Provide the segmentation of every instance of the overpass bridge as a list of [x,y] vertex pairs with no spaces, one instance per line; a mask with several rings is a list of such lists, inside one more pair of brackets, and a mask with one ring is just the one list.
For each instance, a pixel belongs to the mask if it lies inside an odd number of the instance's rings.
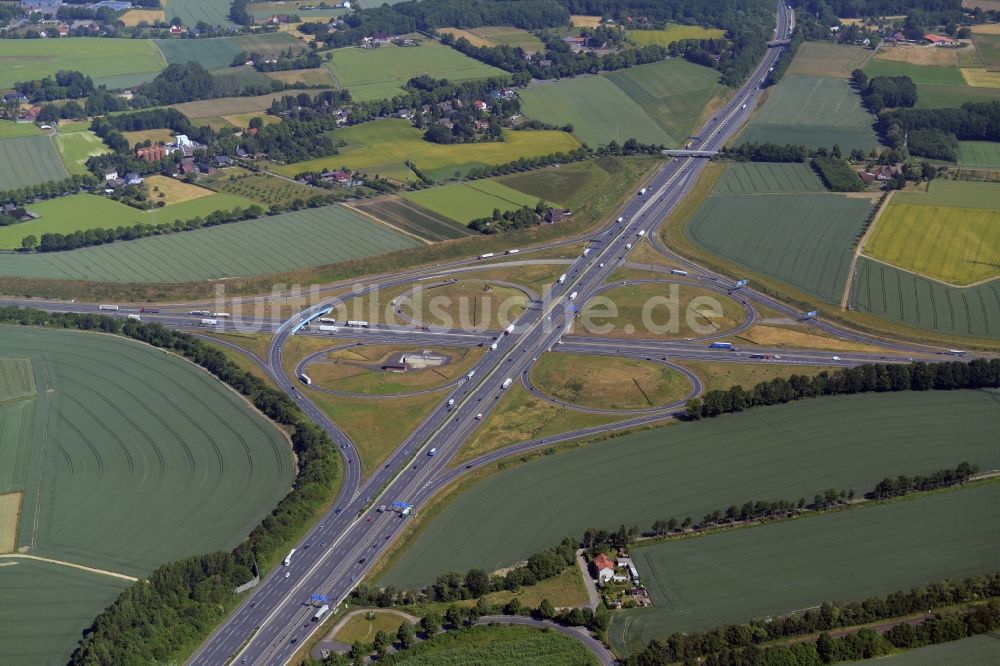
[[779,47],[789,45],[791,41],[790,37],[785,39],[780,39],[772,40],[767,42],[767,47],[772,48]]
[[716,155],[718,151],[714,150],[702,150],[680,149],[675,150],[663,150],[662,153],[667,156],[672,157],[693,157],[710,158]]

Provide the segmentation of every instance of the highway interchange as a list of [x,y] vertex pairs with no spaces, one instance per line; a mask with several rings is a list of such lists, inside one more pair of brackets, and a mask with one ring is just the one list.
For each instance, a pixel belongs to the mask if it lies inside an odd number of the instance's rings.
[[[358,290],[323,300],[285,321],[263,321],[263,330],[274,332],[266,358],[259,358],[229,342],[213,340],[251,357],[287,394],[295,396],[305,413],[332,436],[344,456],[342,487],[330,512],[318,521],[298,545],[289,565],[274,568],[189,660],[188,664],[211,666],[228,663],[286,664],[319,626],[309,621],[315,610],[310,595],[323,594],[332,608],[341,603],[407,524],[407,519],[394,512],[377,513],[375,507],[401,501],[420,511],[439,491],[470,470],[531,449],[629,427],[648,425],[672,417],[685,401],[634,412],[617,412],[624,418],[614,423],[524,442],[482,455],[462,466],[449,468],[450,461],[502,398],[505,379],[516,380],[544,400],[559,402],[532,387],[528,373],[538,356],[558,345],[559,351],[648,359],[683,371],[691,383],[691,397],[704,389],[697,376],[672,363],[679,359],[769,362],[707,347],[711,338],[731,335],[754,325],[757,307],[764,306],[792,318],[802,318],[802,313],[748,287],[733,292],[732,281],[710,272],[665,248],[654,230],[689,191],[706,161],[680,157],[667,162],[645,183],[646,194],[633,197],[615,219],[589,237],[590,252],[567,263],[565,283],[538,297],[530,293],[530,305],[517,320],[513,335],[386,326],[352,329],[331,336],[328,351],[348,344],[337,340],[342,333],[371,344],[458,345],[498,344],[475,363],[473,378],[449,382],[447,394],[383,464],[363,479],[359,456],[350,439],[296,386],[298,380],[285,375],[281,352],[293,334],[318,335],[314,326],[299,330],[304,322],[333,307],[377,290],[415,284],[418,280],[460,277],[465,273],[498,264],[471,259],[375,279]],[[639,241],[643,230],[655,249],[689,274],[674,277],[663,266],[642,266],[664,274],[651,282],[689,284],[733,295],[745,309],[745,318],[736,329],[697,339],[669,341],[588,337],[568,333],[577,307],[608,288],[610,275],[627,265],[628,246]],[[939,359],[942,350],[928,346],[894,342],[850,331],[817,319],[810,321],[820,332],[853,342],[880,346],[886,353],[840,352],[754,348],[755,354],[781,355],[781,363],[837,366],[884,360]],[[769,69],[776,63],[784,47],[770,48],[750,79],[700,132],[699,150],[716,151],[741,127],[754,107]],[[197,331],[200,318],[164,305],[159,313],[142,313],[143,321],[157,321],[173,327]],[[97,304],[2,300],[1,305],[17,305],[54,311],[99,312]],[[792,18],[790,10],[778,3],[777,35],[783,37]],[[531,249],[525,249],[510,263],[530,263]],[[306,366],[314,354],[298,362],[294,376]],[[220,329],[232,331],[233,323],[222,319]]]

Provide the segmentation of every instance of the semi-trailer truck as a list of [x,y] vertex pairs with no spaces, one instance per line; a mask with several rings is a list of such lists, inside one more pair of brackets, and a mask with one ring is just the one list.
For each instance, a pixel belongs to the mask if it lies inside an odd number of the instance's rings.
[[299,378],[303,384],[307,385],[311,385],[311,378],[307,375],[303,373],[302,372],[299,376]]
[[232,316],[228,313],[222,312],[213,312],[211,317],[226,319],[230,318]]
[[587,247],[583,252],[583,256],[586,257],[591,253],[592,248]]
[[321,323],[332,324],[336,323],[336,319],[335,318],[325,317],[320,317],[317,321]]
[[362,320],[348,320],[345,324],[349,327],[356,327],[369,328],[369,322]]
[[284,566],[289,566],[292,558],[296,551],[296,549],[292,548],[286,557],[283,561]]
[[101,304],[99,307],[99,311],[119,311],[119,305]]
[[514,324],[511,324],[506,327],[504,331],[504,335],[509,335],[513,332],[515,327]]
[[211,313],[209,311],[201,310],[193,310],[189,312],[190,315],[199,316],[207,316]]
[[327,325],[319,325],[319,332],[326,332],[335,333],[339,331],[339,327],[335,326]]
[[136,314],[130,314],[126,317],[130,320],[138,321],[142,321],[140,315]]
[[479,261],[480,260],[491,258],[495,256],[494,253],[485,253],[478,256]]
[[218,319],[201,319],[201,326],[218,326],[219,324]]
[[686,276],[688,275],[688,271],[677,269],[671,269],[670,273],[673,274],[682,276]]
[[475,373],[475,369],[471,370],[467,373],[466,378],[467,380],[471,380],[473,377]]
[[569,299],[571,301],[575,300],[576,296],[577,296],[578,292],[575,291],[570,294]]
[[733,350],[733,345],[729,342],[712,342],[709,346],[711,348],[718,349],[722,349]]
[[515,254],[519,253],[520,250],[518,249],[509,249],[504,253],[508,255]]
[[561,285],[564,284],[567,278],[567,274],[562,274],[558,279],[557,283]]
[[329,605],[323,604],[315,613],[312,618],[312,622],[319,622],[325,615],[330,609]]
[[508,388],[512,383],[512,378],[507,378],[503,383],[501,386],[501,389],[504,390]]

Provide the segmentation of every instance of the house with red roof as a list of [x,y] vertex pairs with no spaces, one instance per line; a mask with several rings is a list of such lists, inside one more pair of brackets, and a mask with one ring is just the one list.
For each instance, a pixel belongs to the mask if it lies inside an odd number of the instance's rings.
[[924,40],[935,46],[942,47],[955,47],[960,46],[960,42],[951,38],[933,34],[924,34]]
[[609,581],[614,577],[615,571],[615,563],[606,555],[602,553],[595,556],[591,563],[591,569],[598,581],[604,583]]

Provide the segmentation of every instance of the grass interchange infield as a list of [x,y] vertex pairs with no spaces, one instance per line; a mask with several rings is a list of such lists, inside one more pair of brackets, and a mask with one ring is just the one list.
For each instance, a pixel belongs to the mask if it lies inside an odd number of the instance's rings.
[[993,483],[960,490],[792,521],[667,542],[633,549],[632,556],[654,604],[651,609],[629,610],[615,615],[610,632],[612,643],[622,655],[642,646],[654,637],[774,615],[783,615],[831,600],[860,600],[947,578],[955,579],[995,571],[1000,529],[996,507],[1000,497],[1000,484]]
[[[520,560],[539,549],[552,546],[566,535],[580,536],[587,527],[615,528],[622,523],[648,528],[657,519],[693,517],[746,500],[798,499],[831,488],[869,489],[886,476],[927,473],[967,460],[989,470],[1000,466],[995,434],[1000,425],[996,391],[960,391],[844,396],[764,408],[705,421],[636,433],[554,455],[496,473],[453,498],[421,531],[381,579],[381,583],[409,587],[431,583],[440,573],[478,567],[492,571]],[[613,492],[594,502],[593,488],[615,488]],[[582,418],[562,431],[586,426]]]
[[[161,563],[196,554],[235,547],[289,490],[294,470],[286,436],[205,371],[173,355],[123,338],[91,333],[0,326],[0,345],[6,353],[31,360],[38,397],[0,405],[0,491],[23,492],[16,548],[29,554],[133,576],[145,575]],[[36,663],[66,660],[83,630],[121,587],[121,581],[95,573],[70,571],[58,566],[18,560],[15,566],[0,567],[0,587],[5,599],[21,599],[0,609],[0,660],[31,654],[46,655]],[[64,602],[53,605],[44,580],[53,576],[67,580],[56,591]],[[26,642],[40,635],[37,629],[25,630],[26,623],[50,624],[45,633],[52,639],[35,646]],[[37,596],[28,600],[16,592],[33,588]]]

